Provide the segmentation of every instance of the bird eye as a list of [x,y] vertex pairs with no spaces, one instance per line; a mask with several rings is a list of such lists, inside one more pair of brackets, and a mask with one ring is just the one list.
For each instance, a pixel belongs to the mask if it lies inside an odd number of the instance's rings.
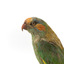
[[34,26],[38,23],[36,21],[32,22],[29,24]]
[[35,23],[34,21],[32,24],[33,26],[37,24]]

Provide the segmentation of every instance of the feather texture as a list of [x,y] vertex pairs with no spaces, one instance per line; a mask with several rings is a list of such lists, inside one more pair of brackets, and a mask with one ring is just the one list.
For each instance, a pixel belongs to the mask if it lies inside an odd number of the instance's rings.
[[37,59],[39,60],[40,64],[64,64],[64,53],[62,49],[58,46],[54,44],[50,44],[53,42],[50,43],[45,41],[40,41],[37,43],[33,43],[33,45]]
[[55,33],[48,25],[46,22],[38,18],[34,17],[26,19],[22,27],[22,30],[25,29],[29,32],[31,33],[32,37],[33,49],[34,47],[35,54],[40,64],[64,64],[64,49],[61,43],[61,42]]

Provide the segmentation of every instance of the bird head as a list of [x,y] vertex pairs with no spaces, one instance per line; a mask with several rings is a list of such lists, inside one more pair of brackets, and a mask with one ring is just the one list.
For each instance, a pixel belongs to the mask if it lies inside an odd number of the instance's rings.
[[22,31],[24,29],[31,33],[33,37],[34,36],[38,35],[40,37],[38,38],[43,38],[47,41],[50,42],[48,41],[52,42],[56,42],[54,43],[57,44],[60,48],[64,48],[63,47],[60,41],[57,36],[54,32],[48,25],[46,22],[41,19],[34,17],[30,17],[32,18],[27,18],[22,26]]
[[42,20],[38,18],[34,17],[30,17],[32,18],[27,18],[24,22],[24,24],[22,26],[22,31],[24,29],[31,33],[33,35],[39,34],[40,36],[40,34],[43,35],[44,35],[47,29],[45,28],[47,28],[47,24]]

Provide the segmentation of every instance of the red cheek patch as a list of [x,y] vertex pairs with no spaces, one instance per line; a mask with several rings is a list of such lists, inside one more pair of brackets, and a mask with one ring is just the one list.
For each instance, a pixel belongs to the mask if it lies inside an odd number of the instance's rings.
[[41,31],[45,31],[45,26],[41,24],[37,24],[35,27],[39,30]]

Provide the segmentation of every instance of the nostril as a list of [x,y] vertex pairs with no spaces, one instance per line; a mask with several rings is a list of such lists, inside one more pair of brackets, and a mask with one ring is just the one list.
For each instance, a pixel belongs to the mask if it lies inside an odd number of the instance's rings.
[[26,24],[26,22],[23,23]]

